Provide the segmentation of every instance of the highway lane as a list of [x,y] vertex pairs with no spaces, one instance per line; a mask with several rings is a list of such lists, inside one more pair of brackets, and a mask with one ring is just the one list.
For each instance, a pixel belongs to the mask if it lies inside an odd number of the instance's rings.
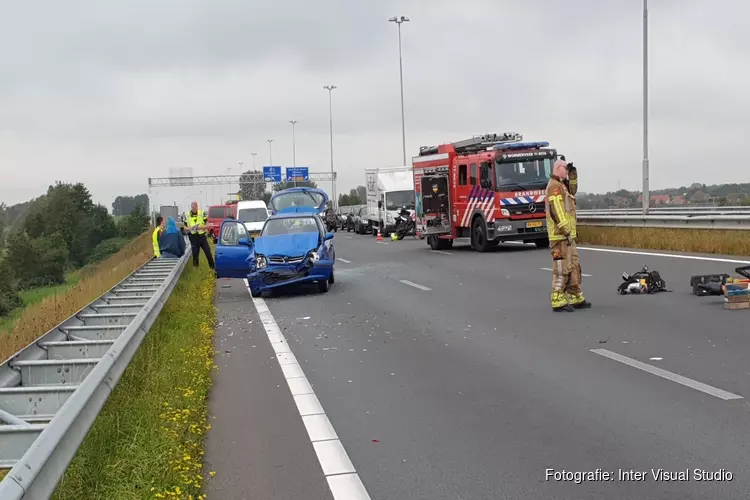
[[[748,450],[745,400],[726,401],[589,352],[603,347],[642,359],[653,339],[688,331],[692,338],[701,336],[685,326],[710,326],[723,318],[732,326],[740,326],[743,312],[725,312],[718,303],[701,319],[692,303],[703,300],[682,292],[646,297],[620,297],[614,293],[621,271],[639,269],[643,257],[582,251],[589,295],[599,308],[560,316],[548,310],[550,272],[539,270],[549,258],[545,250],[510,248],[485,255],[454,249],[452,255],[432,254],[423,243],[406,241],[374,246],[372,239],[338,239],[336,252],[352,264],[339,265],[338,281],[326,297],[314,294],[271,299],[266,302],[287,336],[372,498],[589,498],[652,498],[656,491],[660,498],[741,498],[749,485],[741,470]],[[546,467],[578,471],[663,468],[677,471],[685,468],[728,469],[735,474],[733,482],[720,484],[631,482],[564,484],[543,481]],[[748,387],[745,362],[706,362],[717,349],[732,355],[742,344],[693,347],[702,360],[686,376],[718,386],[718,382],[698,378],[698,374],[715,370],[736,387],[717,386],[730,391]],[[684,263],[663,256],[656,266],[667,278],[683,271]],[[680,306],[688,312],[676,332],[671,329]],[[709,263],[694,260],[686,272],[703,272]],[[641,347],[627,353],[622,337]],[[661,351],[662,362],[645,360],[664,368],[670,356]],[[431,289],[426,291],[403,283],[402,279]]]
[[[691,296],[687,286],[689,274],[731,270],[736,264],[581,250],[585,290],[595,309],[560,315],[549,310],[549,251],[510,245],[484,255],[458,248],[441,253],[431,252],[423,242],[407,240],[376,245],[374,238],[337,234],[337,282],[326,296],[310,293],[272,298],[265,302],[291,347],[372,499],[589,498],[746,498],[749,489],[744,460],[748,452],[747,400],[725,400],[593,353],[590,349],[607,349],[739,395],[750,394],[744,353],[749,346],[743,333],[746,311],[724,311],[719,300]],[[545,468],[581,471],[631,469],[649,471],[652,467],[678,471],[687,468],[726,469],[734,474],[734,481],[722,483],[619,481],[577,484],[545,481]],[[636,271],[645,263],[660,271],[675,292],[652,296],[619,296],[614,293],[622,271]],[[273,424],[260,422],[258,432]]]

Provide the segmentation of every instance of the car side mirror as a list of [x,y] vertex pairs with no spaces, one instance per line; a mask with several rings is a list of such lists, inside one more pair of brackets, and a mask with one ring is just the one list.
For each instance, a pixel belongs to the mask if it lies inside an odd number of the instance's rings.
[[247,246],[252,246],[251,240],[250,240],[247,238],[243,237],[238,240],[238,244],[240,245]]
[[382,200],[379,200],[378,203],[378,208],[381,209],[383,208],[383,204]]
[[328,232],[327,234],[326,232],[325,238],[326,242],[328,240],[332,240],[334,237],[334,233],[330,232]]

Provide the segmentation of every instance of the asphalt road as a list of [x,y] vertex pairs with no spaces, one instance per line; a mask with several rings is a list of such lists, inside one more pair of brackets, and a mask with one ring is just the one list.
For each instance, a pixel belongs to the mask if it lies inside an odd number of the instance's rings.
[[[225,323],[216,331],[219,368],[212,397],[212,425],[206,458],[224,476],[223,490],[209,490],[209,498],[328,498],[327,480],[335,500],[479,500],[479,499],[745,499],[750,497],[747,457],[750,456],[750,311],[724,311],[722,299],[693,297],[688,284],[691,274],[730,272],[740,264],[702,259],[721,259],[716,256],[656,256],[580,246],[584,292],[595,307],[573,313],[552,313],[549,300],[552,266],[548,250],[522,245],[506,245],[486,254],[459,247],[443,252],[432,252],[423,241],[407,240],[379,245],[374,238],[338,232],[336,282],[325,296],[312,291],[253,301],[241,281],[218,280],[220,320]],[[660,272],[672,292],[652,296],[620,296],[615,292],[621,273],[638,271],[645,264]],[[304,423],[290,390],[299,387],[299,376],[310,382],[304,397],[316,397],[321,406],[309,413]],[[242,336],[253,337],[227,361],[226,346],[231,339],[223,329],[233,317]],[[548,470],[592,474],[599,469],[612,475],[610,480],[597,480],[604,474],[579,482],[548,477]],[[654,481],[652,470],[689,471],[689,480]],[[723,471],[723,480],[696,481],[693,470]],[[291,351],[302,370],[281,369],[286,349]],[[332,439],[339,453],[333,458],[321,450],[321,443]],[[309,414],[331,422],[324,437]],[[359,479],[367,494],[339,485]],[[644,477],[627,480],[618,471],[646,472]],[[247,493],[258,481],[264,482],[256,497]],[[332,473],[331,463],[345,463],[346,467]],[[241,446],[231,448],[231,435],[241,439]],[[272,444],[262,442],[261,436],[278,436]]]

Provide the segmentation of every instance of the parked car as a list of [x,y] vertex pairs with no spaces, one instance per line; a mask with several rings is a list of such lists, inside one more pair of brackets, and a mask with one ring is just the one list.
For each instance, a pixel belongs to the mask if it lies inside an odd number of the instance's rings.
[[251,238],[258,236],[263,228],[265,222],[269,216],[269,211],[265,203],[261,200],[249,200],[247,201],[239,201],[237,204],[237,210],[236,219],[244,223],[250,233]]
[[216,243],[222,221],[228,217],[232,217],[235,216],[234,212],[236,205],[223,204],[221,205],[215,205],[209,206],[207,216],[209,228],[208,232],[210,237],[212,237],[215,243]]
[[253,240],[245,223],[238,220],[226,220],[222,223],[220,235],[216,250],[216,276],[220,278],[247,278],[252,296],[259,297],[265,292],[271,292],[280,287],[316,284],[320,293],[325,293],[334,282],[335,250],[333,242],[334,234],[326,231],[324,221],[316,211],[317,207],[294,206],[282,209],[267,219],[259,236]]
[[372,230],[369,220],[369,214],[367,206],[361,206],[353,216],[354,226],[354,231],[358,234],[366,234]]

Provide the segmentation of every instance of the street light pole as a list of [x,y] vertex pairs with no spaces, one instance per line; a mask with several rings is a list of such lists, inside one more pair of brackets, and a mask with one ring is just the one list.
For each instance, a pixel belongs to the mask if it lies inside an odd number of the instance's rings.
[[329,121],[330,143],[330,159],[331,163],[332,183],[332,199],[331,199],[333,207],[337,206],[335,181],[334,170],[333,145],[332,117],[332,90],[338,88],[334,85],[327,85],[322,87],[329,92]]
[[648,134],[648,4],[648,0],[643,0],[643,166],[643,214],[648,215],[650,204],[649,177]]
[[[295,125],[299,122],[295,120],[290,120],[289,122],[292,126],[293,151],[293,167],[296,167],[296,146],[295,129]],[[296,187],[296,178],[295,176],[293,183],[294,181],[294,187]]]
[[271,166],[273,165],[272,158],[272,145],[273,139],[268,139],[267,141],[269,144],[269,166]]
[[403,161],[403,165],[406,165],[406,153],[405,130],[404,94],[403,87],[403,74],[402,53],[401,30],[401,24],[410,21],[409,17],[403,16],[398,17],[393,17],[389,19],[389,22],[395,22],[398,27],[399,57],[400,85],[401,107],[402,135]]
[[252,157],[253,161],[253,170],[257,169],[256,168],[256,157],[258,153],[257,152],[254,152],[250,153]]

